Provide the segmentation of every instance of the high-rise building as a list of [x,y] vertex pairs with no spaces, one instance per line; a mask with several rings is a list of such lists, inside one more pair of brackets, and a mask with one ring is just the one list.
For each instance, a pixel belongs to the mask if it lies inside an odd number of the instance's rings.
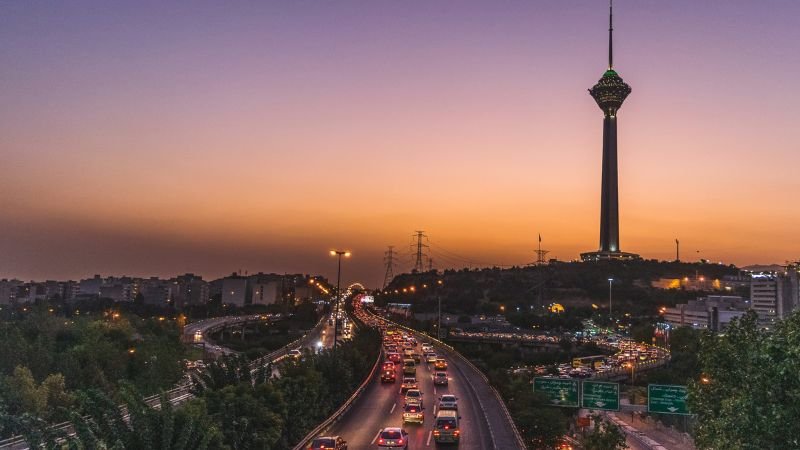
[[789,266],[784,272],[753,274],[750,286],[750,291],[752,307],[758,315],[760,325],[767,328],[773,327],[778,320],[785,319],[791,313],[800,307],[800,275],[796,266]]
[[613,67],[613,7],[610,6],[609,23],[608,68],[599,81],[588,91],[604,114],[603,131],[603,149],[601,199],[600,234],[600,247],[598,251],[582,253],[581,258],[585,261],[593,261],[607,259],[638,259],[639,255],[620,251],[619,228],[617,141],[617,114],[624,101],[631,92],[631,87],[623,81]]

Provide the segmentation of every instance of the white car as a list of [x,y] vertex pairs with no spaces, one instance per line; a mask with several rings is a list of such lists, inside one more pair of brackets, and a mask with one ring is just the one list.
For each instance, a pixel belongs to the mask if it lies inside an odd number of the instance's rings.
[[302,352],[298,349],[292,349],[294,350],[290,350],[287,355],[292,358],[296,359],[300,359],[302,356]]
[[409,389],[405,395],[405,404],[418,404],[423,407],[423,396],[422,392],[418,389]]
[[442,395],[439,399],[439,405],[438,410],[457,410],[458,408],[457,402],[458,398],[453,395],[447,394],[449,395]]
[[396,427],[389,427],[380,431],[376,442],[378,450],[387,450],[408,449],[408,435],[403,428]]

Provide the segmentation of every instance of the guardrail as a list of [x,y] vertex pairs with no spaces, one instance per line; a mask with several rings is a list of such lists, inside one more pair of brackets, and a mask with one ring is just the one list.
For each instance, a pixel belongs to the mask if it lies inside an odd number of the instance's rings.
[[[390,323],[394,326],[405,330],[418,336],[424,336],[428,340],[434,341],[438,345],[446,349],[466,364],[481,377],[494,394],[503,411],[511,427],[520,449],[525,449],[527,447],[508,409],[499,392],[490,384],[487,376],[470,361],[454,348],[450,345],[438,339],[414,329],[402,325],[383,317],[375,316],[386,322]],[[491,423],[486,415],[486,408],[484,408],[480,396],[475,395],[479,402],[493,442],[495,441]]]
[[[286,357],[288,350],[301,344],[308,339],[316,331],[323,326],[325,317],[323,316],[315,326],[305,334],[299,338],[283,347],[257,359],[251,362],[250,365],[252,371],[256,370],[267,361],[272,362],[276,362]],[[172,405],[178,405],[194,397],[190,390],[193,384],[191,382],[181,381],[173,388],[163,393]],[[29,447],[23,436],[14,436],[0,441],[0,450],[27,450]],[[62,422],[51,426],[51,429],[55,432],[69,436],[74,435],[71,422]],[[154,394],[143,399],[148,406],[155,408],[160,408],[160,398],[162,394]]]
[[341,419],[341,418],[350,408],[353,404],[361,395],[366,388],[373,379],[382,360],[383,350],[379,349],[377,358],[369,374],[361,384],[344,404],[327,419],[306,435],[301,442],[296,445],[292,450],[302,450],[306,448],[314,438],[320,435]]

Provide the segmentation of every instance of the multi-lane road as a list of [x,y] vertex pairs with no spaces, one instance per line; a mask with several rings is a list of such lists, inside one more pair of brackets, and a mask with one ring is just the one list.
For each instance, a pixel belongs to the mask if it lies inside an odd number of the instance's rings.
[[[512,449],[520,448],[513,427],[500,401],[479,372],[451,350],[434,343],[435,353],[448,359],[448,386],[433,386],[433,366],[423,363],[417,365],[417,381],[424,398],[424,424],[403,424],[404,398],[400,391],[402,376],[401,368],[397,368],[397,382],[382,384],[378,372],[365,390],[352,406],[332,428],[324,434],[342,436],[348,443],[348,450],[373,450],[377,448],[376,442],[380,429],[387,427],[403,427],[408,433],[409,449],[436,448],[432,434],[439,396],[451,393],[458,398],[461,439],[458,447],[463,450]],[[419,342],[432,342],[417,334]]]

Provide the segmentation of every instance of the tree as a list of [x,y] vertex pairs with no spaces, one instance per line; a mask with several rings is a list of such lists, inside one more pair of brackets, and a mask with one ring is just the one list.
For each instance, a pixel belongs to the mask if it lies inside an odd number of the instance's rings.
[[253,386],[247,383],[241,383],[234,386],[228,386],[218,391],[207,392],[204,398],[209,415],[217,423],[222,431],[225,443],[233,449],[256,449],[269,450],[287,447],[286,442],[282,441],[285,424],[283,418],[286,414],[286,408],[280,392],[270,383]]
[[6,400],[8,409],[13,413],[20,415],[27,414],[50,421],[54,421],[65,418],[60,408],[69,408],[74,400],[73,396],[66,392],[64,377],[60,374],[49,374],[41,384],[37,384],[30,370],[24,366],[17,366],[14,370],[13,374],[5,379],[3,396]]
[[779,323],[771,333],[759,329],[757,315],[751,311],[742,318],[731,323],[723,335],[708,334],[702,338],[699,358],[702,375],[700,379],[689,383],[689,410],[697,415],[696,442],[698,448],[721,450],[775,448],[800,448],[800,427],[793,425],[800,422],[800,313],[796,313]]
[[582,439],[581,443],[585,450],[621,450],[627,448],[625,436],[621,430],[617,425],[598,414],[591,416],[594,422],[594,426],[592,431]]
[[80,409],[71,414],[71,421],[75,430],[75,435],[67,438],[71,448],[130,450],[142,449],[165,450],[204,450],[214,448],[223,448],[221,435],[201,408],[174,409],[163,395],[160,400],[160,409],[153,408],[146,404],[142,396],[129,384],[124,384],[120,392],[128,415],[127,420],[122,409],[110,398],[98,390],[91,390],[80,393]]

